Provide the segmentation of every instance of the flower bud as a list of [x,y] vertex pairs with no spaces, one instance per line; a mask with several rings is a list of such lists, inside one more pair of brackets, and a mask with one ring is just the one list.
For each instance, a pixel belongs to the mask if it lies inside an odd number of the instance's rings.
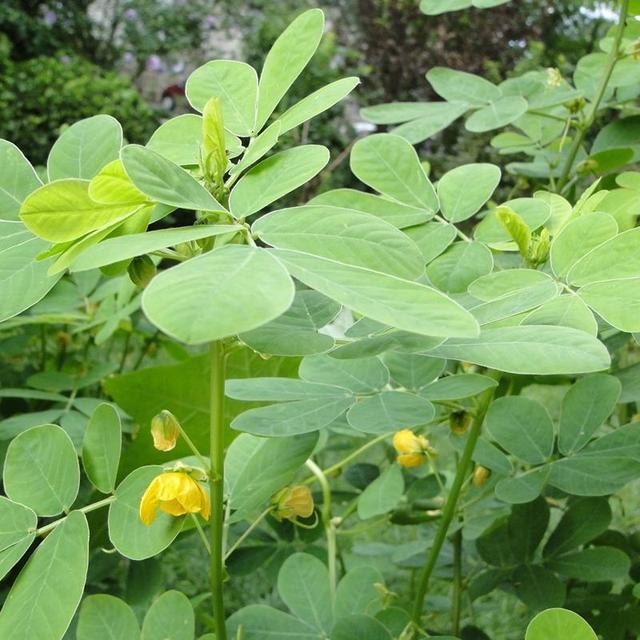
[[429,454],[435,454],[434,450],[429,446],[428,438],[414,434],[410,429],[404,429],[395,433],[393,437],[393,445],[397,453],[397,462],[402,466],[407,468],[419,466]]
[[167,452],[175,448],[181,429],[179,422],[173,414],[168,410],[164,410],[152,418],[151,425],[151,434],[153,438],[155,448],[161,451]]
[[310,489],[305,485],[291,485],[284,488],[272,497],[272,501],[273,509],[272,513],[275,518],[280,521],[286,519],[295,522],[298,517],[307,518],[313,514],[314,508],[314,501]]
[[148,255],[134,257],[129,265],[128,270],[129,276],[132,282],[141,288],[145,288],[156,274],[156,266]]
[[473,485],[477,487],[482,487],[490,477],[491,471],[485,467],[481,465],[476,465],[473,475]]
[[462,435],[466,432],[470,425],[471,419],[471,415],[464,411],[455,411],[449,414],[449,420],[450,428],[453,433],[457,435]]

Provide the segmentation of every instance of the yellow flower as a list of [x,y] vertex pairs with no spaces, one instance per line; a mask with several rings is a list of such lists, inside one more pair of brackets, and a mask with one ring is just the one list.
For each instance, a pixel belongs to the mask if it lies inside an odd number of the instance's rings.
[[314,501],[310,489],[305,485],[292,485],[284,488],[272,497],[272,503],[274,507],[273,512],[274,517],[279,520],[288,519],[294,521],[298,517],[308,518],[313,514],[314,508]]
[[142,522],[147,525],[151,525],[155,519],[159,509],[174,516],[178,516],[190,513],[200,513],[205,520],[209,520],[210,510],[210,498],[204,487],[185,472],[174,471],[162,473],[154,478],[147,488],[141,499],[139,513]]
[[427,455],[434,452],[430,447],[428,439],[422,435],[418,436],[408,429],[404,429],[395,433],[393,437],[393,445],[397,453],[397,462],[402,466],[408,468],[418,466],[423,463]]
[[151,432],[155,448],[161,451],[167,452],[175,448],[181,430],[179,422],[173,414],[167,410],[163,410],[152,419],[151,424]]

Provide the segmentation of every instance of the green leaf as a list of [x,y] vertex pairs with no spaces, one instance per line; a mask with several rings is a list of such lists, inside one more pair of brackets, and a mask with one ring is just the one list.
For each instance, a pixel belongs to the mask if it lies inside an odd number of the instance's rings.
[[227,630],[230,638],[236,638],[241,627],[243,640],[318,640],[318,632],[311,628],[307,624],[280,610],[264,605],[249,605],[232,614],[227,621]]
[[328,426],[339,417],[354,403],[355,399],[348,392],[338,390],[336,395],[330,398],[314,398],[283,403],[279,403],[246,411],[234,419],[231,424],[232,429],[267,437],[282,437],[313,432]]
[[297,290],[291,307],[276,319],[254,330],[239,335],[241,341],[257,352],[283,356],[306,355],[328,352],[336,343],[332,337],[318,331],[334,319],[340,310],[341,306],[318,292],[311,290]]
[[358,499],[358,505],[357,509],[358,515],[361,519],[368,519],[378,515],[382,515],[387,513],[396,507],[400,500],[404,491],[404,481],[400,467],[396,464],[392,464],[381,475],[368,485]]
[[440,15],[449,12],[468,8],[472,6],[472,0],[421,0],[420,5],[420,10],[427,15]]
[[8,497],[31,508],[40,516],[54,516],[69,510],[78,493],[80,477],[78,461],[72,441],[63,429],[55,425],[43,425],[26,430],[12,440],[7,450],[3,473],[4,488]]
[[488,131],[500,128],[512,123],[525,113],[528,108],[528,103],[522,96],[503,96],[486,106],[476,111],[466,120],[465,125],[467,130],[475,133]]
[[362,399],[352,406],[347,413],[347,419],[350,425],[361,432],[372,434],[382,434],[406,427],[414,427],[427,424],[435,417],[435,409],[429,401],[417,395],[401,391],[384,391],[376,395]]
[[103,204],[132,205],[150,204],[146,196],[134,186],[126,173],[121,160],[117,159],[104,166],[90,181],[88,191],[89,197],[96,202]]
[[329,579],[327,567],[314,556],[303,553],[295,553],[287,558],[279,571],[277,583],[278,591],[283,602],[296,617],[320,632],[328,633],[331,629],[333,622],[332,599],[329,587]]
[[301,100],[288,109],[276,121],[281,123],[281,133],[284,133],[292,129],[309,120],[330,108],[339,102],[351,92],[360,82],[359,78],[355,77],[348,77],[333,82],[312,93]]
[[86,271],[170,247],[180,244],[210,237],[227,234],[233,234],[243,229],[237,225],[194,225],[196,226],[163,229],[109,238],[82,255],[72,265],[71,272],[78,272]]
[[428,178],[412,145],[401,137],[391,134],[373,134],[356,142],[351,153],[351,170],[358,179],[381,194],[401,203],[432,212],[438,211],[438,200],[434,189]]
[[47,272],[53,260],[49,259],[38,261],[37,257],[48,246],[46,242],[31,234],[20,221],[0,221],[0,288],[2,292],[0,299],[0,322],[17,315],[40,301],[54,286],[63,274],[48,277]]
[[614,218],[605,213],[597,212],[582,215],[569,223],[562,230],[559,235],[555,237],[551,246],[550,258],[554,273],[561,278],[565,278],[575,263],[599,245],[616,236],[618,230],[618,226]]
[[257,137],[253,139],[240,160],[237,164],[231,167],[231,175],[234,176],[244,171],[254,164],[270,151],[276,145],[281,134],[281,124],[277,121],[266,128]]
[[256,106],[258,87],[258,81],[256,71],[246,63],[229,60],[216,60],[208,62],[194,70],[187,79],[185,90],[187,98],[192,106],[199,112],[203,112],[205,105],[210,98],[217,97],[221,102],[225,128],[238,136],[245,137],[254,135],[256,128]]
[[278,38],[266,56],[259,80],[259,95],[257,113],[257,130],[261,129],[295,80],[306,66],[318,47],[324,30],[324,13],[319,9],[312,9],[302,13],[292,22]]
[[607,322],[619,330],[629,332],[640,332],[640,277],[626,278],[588,284],[580,289],[578,294],[583,301]]
[[268,378],[227,379],[225,386],[225,391],[227,396],[234,399],[249,401],[277,402],[308,399],[313,397],[322,398],[329,398],[340,394],[342,390],[338,387],[327,384],[315,383],[293,378],[266,377]]
[[88,196],[89,181],[76,179],[66,179],[47,184],[31,193],[22,204],[20,216],[27,228],[42,239],[52,242],[66,242],[75,240],[93,231],[126,219],[137,211],[141,205],[101,204],[94,201]]
[[68,178],[90,179],[94,176],[107,164],[113,160],[117,159],[122,145],[122,128],[116,119],[109,115],[102,114],[81,120],[68,127],[56,141],[52,147],[47,160],[47,172],[50,181]]
[[581,580],[588,582],[599,582],[619,579],[624,577],[628,574],[631,564],[629,557],[621,550],[611,547],[599,546],[565,554],[545,563],[549,568],[567,578]]
[[250,170],[240,179],[232,190],[229,202],[231,211],[236,218],[243,218],[251,215],[261,210],[268,205],[301,186],[318,174],[326,165],[329,160],[329,152],[325,147],[318,145],[303,145],[279,152],[264,160]]
[[528,257],[532,239],[532,235],[531,230],[523,218],[510,208],[505,206],[501,206],[496,209],[495,214],[496,218],[502,225],[515,243],[521,256]]
[[523,320],[521,324],[530,325],[549,325],[570,327],[584,331],[593,336],[597,336],[598,327],[595,318],[585,303],[577,296],[568,294],[559,296],[546,302],[536,309],[530,312]]
[[639,363],[626,367],[614,373],[621,383],[622,387],[621,395],[619,401],[623,403],[633,402],[640,398],[640,363]]
[[481,393],[489,389],[497,386],[497,381],[487,376],[472,373],[470,374],[454,374],[439,379],[425,387],[421,391],[421,395],[432,401],[450,401],[472,397]]
[[144,466],[138,468],[126,477],[116,489],[114,502],[109,506],[108,525],[109,539],[118,552],[124,556],[133,560],[142,560],[156,555],[169,546],[180,532],[184,523],[184,517],[175,517],[160,511],[151,525],[145,525],[141,520],[139,514],[140,501],[150,482],[164,470],[161,466]]
[[532,501],[540,495],[547,481],[549,473],[549,468],[542,466],[526,472],[519,476],[503,478],[496,483],[495,494],[498,499],[511,504],[522,504]]
[[200,148],[202,141],[202,117],[198,115],[189,113],[180,115],[166,121],[153,133],[146,146],[153,151],[178,165],[197,165],[200,158]]
[[431,282],[440,289],[450,293],[462,293],[466,291],[470,284],[479,278],[490,273],[493,268],[493,258],[490,250],[480,242],[458,242],[449,247],[445,252],[430,263],[427,267],[427,274]]
[[166,204],[181,208],[211,211],[224,211],[224,209],[202,185],[186,171],[161,155],[150,149],[139,145],[126,145],[121,152],[121,158],[127,174],[138,189],[154,200]]
[[361,358],[347,361],[340,360],[324,355],[315,355],[303,359],[299,369],[299,374],[301,378],[309,382],[323,384],[341,388],[357,394],[366,394],[382,390],[387,384],[389,380],[389,371],[378,357]]
[[607,498],[595,497],[584,498],[572,500],[544,547],[543,552],[544,557],[551,557],[565,553],[590,542],[605,532],[608,528],[612,519],[612,512]]
[[80,608],[76,636],[77,640],[129,640],[139,640],[140,636],[139,624],[133,611],[126,602],[114,596],[97,594],[89,596],[84,599]]
[[20,149],[12,143],[0,138],[0,220],[17,220],[21,204],[28,195],[42,184],[35,171]]
[[573,265],[567,276],[567,280],[570,284],[581,286],[592,283],[625,278],[637,278],[640,274],[640,227],[624,232],[604,242],[585,255]]
[[499,100],[501,96],[501,91],[497,86],[481,77],[476,75],[447,68],[439,67],[433,67],[426,75],[427,79],[437,94],[449,102],[459,102],[479,106]]
[[391,636],[384,625],[375,619],[365,615],[350,615],[337,621],[331,633],[331,640],[391,640]]
[[491,196],[500,182],[501,174],[500,168],[492,164],[482,163],[460,166],[448,172],[438,181],[437,190],[443,216],[451,222],[458,222],[468,219],[478,212]]
[[256,512],[264,510],[273,495],[292,481],[300,469],[312,453],[318,441],[318,435],[313,433],[287,438],[262,438],[247,434],[240,434],[231,444],[225,457],[225,482],[232,512],[231,521],[237,521],[250,517]]
[[260,218],[252,227],[253,233],[266,244],[282,249],[291,249],[359,267],[363,267],[411,280],[418,278],[424,271],[423,259],[419,250],[402,232],[391,225],[370,215],[343,208],[321,205],[307,205],[273,212]]
[[384,354],[384,363],[388,368],[393,379],[399,385],[409,389],[416,390],[421,389],[435,380],[441,375],[447,363],[443,360],[419,354],[412,354],[390,351]]
[[442,293],[430,287],[371,270],[347,265],[327,259],[287,250],[274,250],[274,253],[294,277],[347,307],[372,319],[397,328],[427,336],[476,335],[478,326],[469,313]]
[[425,263],[429,263],[446,250],[449,245],[453,242],[456,236],[456,230],[453,225],[436,222],[427,222],[429,223],[418,225],[403,230],[414,242],[422,252]]
[[0,551],[0,580],[4,579],[9,572],[22,558],[31,547],[36,536],[35,529],[38,517],[34,514],[36,521],[33,526],[31,533],[25,535],[15,543]]
[[530,609],[539,610],[548,607],[563,605],[566,599],[566,586],[550,571],[542,566],[534,565],[522,565],[515,570],[512,576],[516,589],[516,594]]
[[621,384],[615,377],[605,374],[596,374],[578,380],[569,390],[562,400],[562,410],[559,427],[558,448],[563,455],[570,455],[582,449],[589,441],[593,435],[615,409],[621,392]]
[[561,638],[564,640],[597,640],[597,636],[584,619],[574,612],[563,609],[556,608],[544,611],[537,615],[531,622],[527,628],[525,640],[548,640],[551,638]]
[[383,577],[377,569],[371,566],[362,565],[349,570],[340,581],[337,588],[335,600],[335,618],[339,619],[349,615],[372,613],[379,609],[381,605],[379,593],[374,585],[384,583]]
[[171,590],[164,593],[154,601],[145,616],[142,627],[142,640],[193,640],[195,632],[195,617],[192,605],[185,595],[175,590]]
[[0,551],[4,551],[15,545],[25,539],[37,527],[37,517],[33,510],[23,505],[2,496],[0,496]]
[[163,272],[156,276],[144,291],[142,302],[143,310],[151,322],[166,333],[189,344],[200,344],[230,336],[259,327],[282,314],[290,306],[294,296],[294,285],[282,266],[266,250],[238,245],[227,245],[220,249],[204,254]]
[[84,436],[82,450],[82,458],[84,470],[92,484],[103,493],[110,493],[114,490],[115,486],[121,450],[121,441],[122,433],[119,415],[112,405],[101,403],[95,409],[87,425]]
[[[326,205],[345,208],[369,214],[387,222],[400,229],[404,229],[424,222],[433,216],[429,212],[413,207],[376,195],[351,189],[336,189],[322,193],[310,200],[308,204],[321,205]],[[443,225],[438,224],[441,228]]]
[[71,512],[44,540],[30,558],[12,587],[0,613],[0,637],[16,640],[60,640],[65,634],[82,596],[87,575],[89,530],[85,516],[79,512]]
[[451,338],[438,347],[429,351],[429,355],[468,362],[511,373],[535,375],[544,375],[594,372],[607,369],[610,363],[610,357],[604,345],[595,338],[582,331],[569,328],[538,325],[540,326],[518,326],[483,330],[478,338]]
[[534,400],[519,395],[500,398],[492,403],[486,417],[487,428],[494,440],[505,450],[524,461],[531,464],[540,464],[546,462],[553,452],[554,438],[554,431],[550,416],[544,407]]
[[450,105],[440,102],[393,102],[366,107],[361,109],[360,114],[364,119],[376,124],[397,124],[424,117],[440,112],[445,112],[450,110]]

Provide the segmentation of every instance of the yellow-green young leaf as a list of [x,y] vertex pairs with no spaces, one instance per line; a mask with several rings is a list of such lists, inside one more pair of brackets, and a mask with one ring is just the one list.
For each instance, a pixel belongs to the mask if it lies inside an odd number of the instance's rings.
[[3,473],[4,490],[9,498],[30,507],[40,516],[54,516],[68,510],[75,500],[78,493],[80,478],[79,467],[75,448],[70,438],[62,428],[56,425],[43,425],[30,428],[16,436],[11,442],[7,450]]
[[197,165],[200,158],[200,149],[202,141],[202,131],[203,125],[201,116],[189,113],[169,119],[157,128],[147,143],[147,147],[171,161],[179,165]]
[[89,528],[84,514],[75,510],[46,537],[29,560],[12,587],[0,613],[0,637],[15,640],[59,640],[64,636],[81,599],[85,584],[88,565]]
[[137,188],[155,201],[178,207],[195,210],[216,211],[225,211],[223,207],[215,199],[191,174],[159,154],[145,147],[138,145],[128,145],[121,150],[121,157],[125,170]]
[[42,239],[57,243],[75,240],[93,231],[123,220],[133,213],[139,205],[103,204],[93,201],[88,194],[89,180],[67,179],[52,182],[38,189],[29,195],[23,203],[20,212],[20,216],[26,227]]
[[232,213],[236,218],[240,218],[252,215],[305,183],[315,176],[325,167],[329,160],[329,152],[325,147],[318,145],[304,145],[285,150],[277,153],[264,160],[247,172],[238,182],[232,191],[230,197],[230,208]]
[[506,206],[499,206],[494,214],[507,231],[518,247],[519,252],[526,257],[528,254],[532,235],[531,230],[525,221],[512,209]]
[[597,640],[597,636],[587,622],[580,616],[572,611],[558,608],[554,608],[541,612],[532,620],[527,629],[526,633],[525,640],[548,640],[555,638],[566,640]]
[[121,450],[121,427],[119,415],[112,405],[102,403],[96,407],[87,425],[83,440],[82,453],[82,462],[87,476],[94,486],[103,493],[111,493],[115,486]]
[[288,109],[277,121],[281,123],[282,133],[288,131],[309,120],[333,106],[349,94],[360,82],[359,78],[355,77],[350,77],[335,81],[307,96]]
[[117,159],[122,143],[122,128],[116,119],[109,115],[101,114],[78,121],[65,130],[52,147],[47,162],[47,170],[50,181],[69,178],[91,179],[110,161]]
[[137,468],[120,483],[115,492],[115,501],[110,505],[108,517],[109,540],[122,555],[133,560],[142,560],[156,555],[169,546],[182,529],[185,517],[175,517],[160,511],[151,525],[145,525],[141,520],[139,514],[140,501],[146,489],[152,480],[164,470],[162,466],[145,466]]
[[17,146],[6,140],[0,139],[0,220],[17,220],[21,203],[31,192],[41,186],[41,182],[32,166]]
[[295,286],[283,266],[264,249],[238,245],[227,245],[162,272],[154,278],[144,292],[142,302],[143,310],[151,322],[168,334],[189,344],[199,344],[230,336],[256,328],[278,317],[292,304]]
[[319,9],[311,9],[298,16],[285,30],[278,38],[267,55],[260,75],[259,86],[259,94],[256,129],[260,130],[266,122],[295,80],[306,66],[316,50],[322,37],[324,26],[324,13]]
[[203,110],[203,146],[204,164],[208,175],[217,182],[221,182],[228,162],[225,147],[225,138],[221,102],[219,98],[211,98],[206,103]]
[[116,204],[123,205],[148,203],[149,199],[138,189],[135,186],[125,171],[121,160],[118,159],[111,162],[101,169],[99,173],[91,180],[88,189],[89,197],[96,202],[103,204]]
[[103,594],[87,596],[80,607],[76,636],[77,640],[135,640],[139,640],[140,636],[139,624],[133,611],[126,602],[114,596]]
[[164,593],[153,602],[144,619],[142,629],[142,636],[144,640],[193,640],[195,631],[195,618],[193,608],[188,598],[183,594],[177,591],[172,590]]
[[198,67],[188,78],[186,84],[186,95],[192,106],[198,111],[203,112],[207,101],[213,97],[219,98],[221,102],[225,125],[227,129],[238,136],[245,137],[252,136],[257,129],[255,125],[258,82],[255,70],[246,63],[228,60],[215,60]]

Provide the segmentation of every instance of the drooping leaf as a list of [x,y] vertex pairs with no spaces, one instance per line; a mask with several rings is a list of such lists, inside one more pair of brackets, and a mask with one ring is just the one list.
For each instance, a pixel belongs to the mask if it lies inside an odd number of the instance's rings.
[[92,484],[105,494],[114,491],[121,451],[121,441],[122,435],[119,415],[112,405],[101,403],[94,411],[87,425],[82,446],[82,458],[84,470]]
[[163,272],[155,277],[145,290],[142,300],[143,310],[151,322],[170,335],[189,344],[204,343],[253,329],[276,318],[290,306],[294,296],[294,285],[284,269],[266,250],[238,245],[228,245],[219,249],[202,255]]

